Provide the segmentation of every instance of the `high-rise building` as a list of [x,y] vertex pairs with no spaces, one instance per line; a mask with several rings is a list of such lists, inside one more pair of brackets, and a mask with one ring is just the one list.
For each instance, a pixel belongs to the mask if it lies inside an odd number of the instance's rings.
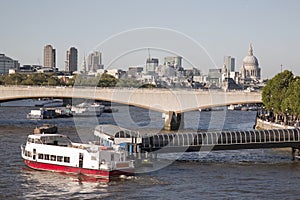
[[77,67],[78,53],[77,49],[75,47],[71,47],[68,51],[67,49],[66,56],[66,64],[65,68],[66,66],[66,71],[71,72],[71,73],[75,71],[77,71]]
[[182,57],[178,56],[174,56],[176,57],[165,57],[164,60],[164,65],[168,66],[172,66],[176,69],[178,69],[182,68]]
[[56,51],[57,50],[53,49],[52,45],[46,45],[44,48],[44,67],[52,68],[55,69],[56,67]]
[[102,69],[105,67],[102,64],[102,53],[98,51],[94,51],[93,53],[89,54],[88,59],[88,70],[92,72],[94,72],[98,70],[98,69]]
[[225,56],[224,59],[224,63],[226,66],[228,71],[230,72],[234,72],[235,70],[235,58],[234,58],[230,56]]
[[150,74],[152,75],[154,74],[156,69],[158,66],[159,60],[156,58],[148,58],[146,62],[146,74]]
[[19,62],[17,60],[13,60],[12,58],[5,56],[5,54],[0,54],[0,74],[8,74],[9,72],[9,70],[17,70],[15,71],[19,70],[20,66]]

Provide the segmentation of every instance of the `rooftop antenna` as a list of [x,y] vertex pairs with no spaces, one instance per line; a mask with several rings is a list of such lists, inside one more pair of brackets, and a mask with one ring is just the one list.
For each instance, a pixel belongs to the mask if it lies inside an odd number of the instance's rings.
[[150,53],[150,49],[148,47],[148,51],[149,59],[149,61],[151,57]]

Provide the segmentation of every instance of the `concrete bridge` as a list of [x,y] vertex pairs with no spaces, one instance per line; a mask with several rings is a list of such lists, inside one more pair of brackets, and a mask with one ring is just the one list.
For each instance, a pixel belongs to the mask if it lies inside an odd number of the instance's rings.
[[161,112],[166,114],[165,121],[165,129],[171,130],[178,129],[180,125],[183,125],[183,113],[185,112],[217,106],[222,106],[234,104],[261,103],[261,92],[244,92],[240,91],[236,92],[206,91],[174,89],[151,89],[129,88],[102,88],[80,87],[48,87],[14,86],[4,87],[3,85],[0,89],[0,101],[7,101],[19,99],[48,97],[59,98],[79,98],[101,100],[136,106],[151,110]]

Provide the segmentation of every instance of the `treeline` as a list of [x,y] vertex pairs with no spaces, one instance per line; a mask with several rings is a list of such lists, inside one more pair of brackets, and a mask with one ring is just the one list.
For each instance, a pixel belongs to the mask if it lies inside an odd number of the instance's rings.
[[122,79],[117,79],[113,76],[108,74],[104,74],[93,77],[89,76],[84,76],[79,74],[75,75],[71,78],[68,78],[64,76],[59,77],[53,73],[38,73],[26,74],[14,73],[16,74],[0,75],[0,85],[17,85],[40,86],[79,86],[102,87],[124,87],[147,88],[152,88],[157,86],[150,84],[144,84],[140,81],[135,79],[130,78]]
[[263,103],[266,109],[273,112],[275,115],[275,121],[283,120],[286,124],[290,121],[294,122],[300,119],[300,77],[295,75],[290,71],[286,70],[283,72],[278,74],[273,78],[268,81],[262,91],[262,97]]
[[73,85],[75,79],[73,78],[67,80],[65,79],[60,79],[53,73],[37,73],[27,74],[13,73],[15,74],[1,75],[0,81],[0,85],[26,85],[33,86],[31,85],[42,86],[62,86],[60,85],[68,86]]

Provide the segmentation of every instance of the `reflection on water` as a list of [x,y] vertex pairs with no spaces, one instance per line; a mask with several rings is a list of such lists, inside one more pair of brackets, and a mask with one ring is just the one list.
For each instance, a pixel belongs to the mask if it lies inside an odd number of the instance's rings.
[[[231,151],[217,151],[208,153],[196,152],[180,154],[172,153],[159,155],[159,159],[168,162],[179,157],[177,161],[160,170],[145,174],[137,174],[137,176],[120,179],[107,183],[81,176],[32,170],[25,167],[20,155],[20,145],[25,141],[27,134],[32,132],[33,128],[44,123],[56,123],[60,132],[69,136],[73,140],[78,140],[82,137],[76,133],[73,118],[58,119],[42,121],[32,121],[25,118],[31,108],[8,108],[0,107],[0,156],[1,160],[0,181],[0,199],[47,199],[51,198],[64,199],[233,199],[295,199],[299,197],[300,193],[298,186],[300,178],[300,162],[290,162],[290,151],[266,149]],[[160,130],[163,124],[160,113],[130,107],[130,124],[122,124],[128,128],[141,128],[145,131],[152,130]],[[223,129],[239,130],[244,129],[251,129],[254,123],[255,112],[230,111],[226,113],[225,123]],[[191,129],[206,129],[220,126],[215,119],[210,124],[211,112],[191,112],[185,114],[186,128]],[[115,114],[104,113],[97,119],[103,124],[115,123],[114,118],[129,117],[126,113],[126,108],[119,107],[120,112]],[[81,127],[83,131],[92,130],[88,123],[81,119]],[[193,119],[199,119],[195,124]]]

